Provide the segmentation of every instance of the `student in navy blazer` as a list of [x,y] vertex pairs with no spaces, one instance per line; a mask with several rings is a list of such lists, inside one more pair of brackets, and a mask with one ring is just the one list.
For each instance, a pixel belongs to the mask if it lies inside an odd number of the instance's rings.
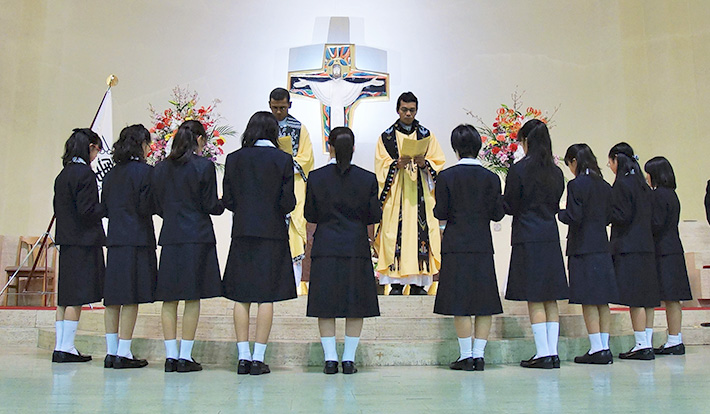
[[[165,372],[187,372],[202,370],[201,365],[192,359],[192,350],[200,312],[200,299],[221,296],[221,281],[216,249],[216,240],[210,215],[220,215],[225,210],[217,195],[217,188],[215,166],[209,159],[199,156],[206,141],[206,132],[200,121],[190,120],[181,124],[173,140],[171,153],[166,159],[156,165],[153,175],[152,186],[157,214],[164,218],[158,242],[162,247],[159,266],[155,300],[163,301],[161,316],[166,349]],[[177,331],[177,307],[180,300],[186,301],[182,322],[182,337],[179,353],[176,339]]]
[[[439,281],[433,313],[453,316],[460,350],[460,357],[449,365],[453,370],[484,371],[484,352],[492,322],[492,315],[504,312],[500,300],[495,270],[493,245],[490,228],[490,221],[500,221],[505,215],[502,199],[500,177],[483,167],[477,157],[482,144],[480,135],[472,125],[459,125],[451,133],[451,145],[459,160],[457,164],[444,170],[438,175],[435,192],[436,204],[434,210],[435,217],[446,223],[442,241],[442,256]],[[471,315],[475,315],[475,331],[473,339]]]
[[[270,373],[270,368],[263,362],[273,317],[273,302],[296,298],[296,291],[288,237],[287,217],[295,206],[292,156],[278,149],[278,123],[273,113],[262,111],[254,114],[249,121],[242,138],[242,148],[227,156],[223,186],[223,200],[225,207],[233,212],[232,241],[223,281],[223,296],[236,302],[234,308],[234,323],[239,354],[238,374],[260,375]],[[255,346],[253,356],[249,348],[249,311],[252,303],[258,303]]]
[[144,161],[149,152],[151,140],[149,131],[142,125],[133,125],[123,129],[113,147],[113,158],[115,165],[103,180],[102,201],[108,219],[106,275],[104,289],[104,317],[106,333],[107,353],[104,363],[104,368],[140,368],[147,365],[147,360],[134,358],[130,348],[138,310],[138,304],[153,302],[157,276],[156,244],[152,216],[154,211],[150,183],[153,168]]
[[58,291],[56,321],[56,345],[52,357],[52,362],[86,362],[91,360],[91,356],[81,354],[74,346],[74,341],[82,305],[99,301],[102,297],[105,269],[103,251],[105,236],[101,221],[104,213],[99,201],[98,188],[95,174],[89,165],[97,156],[102,147],[100,136],[88,128],[74,129],[72,134],[66,142],[62,160],[64,167],[55,180],[53,206],[56,219],[56,242],[60,247]]
[[655,263],[655,250],[652,229],[652,205],[651,190],[647,184],[632,148],[627,143],[623,142],[612,147],[609,153],[609,167],[616,176],[612,189],[612,200],[611,219],[612,227],[610,240],[619,293],[619,303],[629,307],[636,344],[630,351],[619,355],[621,359],[651,360],[655,358],[652,347],[653,317],[654,307],[660,305],[659,288]]
[[345,342],[342,360],[342,370],[345,375],[357,372],[354,362],[355,355],[363,325],[363,318],[380,315],[373,267],[367,229],[367,225],[379,223],[382,213],[378,195],[378,183],[375,175],[351,163],[354,146],[354,135],[348,127],[339,127],[332,130],[329,136],[329,144],[331,160],[327,165],[311,172],[307,186],[304,213],[306,220],[317,225],[311,252],[310,288],[308,298],[307,316],[317,317],[325,361],[324,374],[334,374],[338,372],[338,355],[336,349],[335,318],[346,318]]
[[560,221],[568,225],[567,248],[570,292],[569,302],[581,304],[590,342],[589,352],[574,358],[575,363],[598,364],[613,364],[613,358],[608,345],[611,319],[609,304],[618,301],[618,291],[607,233],[610,211],[611,187],[603,178],[595,156],[587,144],[574,144],[567,149],[564,160],[575,178],[568,183],[566,209],[560,211],[558,215]]
[[[692,299],[683,247],[681,241],[678,228],[681,207],[676,191],[676,180],[672,166],[665,157],[655,157],[646,162],[644,167],[647,182],[652,189],[653,209],[653,233],[655,248],[655,256],[660,292],[660,299],[665,303],[668,332],[667,343],[653,350],[656,355],[685,355],[685,348],[681,335],[682,309],[680,301]],[[647,322],[647,326],[652,326],[652,322]]]
[[506,295],[507,300],[527,301],[537,351],[533,357],[520,363],[523,367],[548,369],[559,367],[559,358],[557,348],[559,333],[559,316],[557,300],[568,299],[568,289],[556,216],[564,187],[563,172],[555,165],[552,153],[550,136],[546,124],[539,120],[534,119],[525,123],[517,135],[527,156],[511,166],[507,176],[504,197],[505,212],[513,217],[511,240],[512,248]]

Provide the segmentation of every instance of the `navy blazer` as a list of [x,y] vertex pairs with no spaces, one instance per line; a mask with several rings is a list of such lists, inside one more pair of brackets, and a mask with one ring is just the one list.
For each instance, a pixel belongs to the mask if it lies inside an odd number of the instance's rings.
[[566,254],[569,256],[592,253],[610,253],[609,241],[606,228],[609,223],[611,204],[611,186],[600,177],[588,174],[581,174],[567,184],[567,201],[566,208],[558,213],[558,217],[561,222],[568,225],[567,246]]
[[558,167],[554,167],[555,174],[554,185],[550,186],[534,185],[534,178],[525,173],[529,167],[529,158],[525,157],[517,163],[512,165],[507,175],[504,196],[504,207],[506,214],[513,215],[511,244],[516,244],[528,242],[555,241],[560,240],[556,217],[559,207],[559,203],[564,191],[564,177],[562,172]]
[[106,216],[109,220],[106,244],[108,246],[140,246],[155,247],[156,243],[152,216],[154,209],[151,191],[151,179],[153,167],[145,163],[134,160],[131,160],[114,166],[104,178],[102,190],[102,202]]
[[442,240],[442,253],[467,252],[494,253],[489,221],[500,221],[505,215],[499,177],[481,166],[460,164],[445,169],[438,175],[435,190],[436,203],[433,213],[436,218],[447,221]]
[[227,155],[223,185],[223,202],[226,208],[233,212],[232,237],[257,237],[271,239],[289,239],[285,218],[295,207],[296,201],[294,193],[293,164],[292,156],[275,147],[245,147]]
[[225,208],[217,196],[216,176],[214,164],[206,158],[191,153],[185,163],[180,163],[167,159],[157,164],[154,170],[151,185],[156,211],[163,219],[163,223],[159,238],[159,244],[164,245],[194,243],[216,243],[212,221],[209,215],[221,215]]
[[656,255],[683,254],[684,252],[679,234],[678,226],[680,215],[680,202],[676,193],[673,189],[665,188],[658,188],[652,191],[653,209],[653,217],[652,221],[653,227],[653,235]]
[[335,164],[330,164],[310,172],[307,185],[304,215],[307,221],[317,224],[310,257],[326,256],[349,257],[371,257],[368,236],[367,225],[380,222],[382,215],[381,205],[378,198],[378,184],[375,174],[353,165],[341,175]]
[[53,205],[56,218],[56,235],[55,240],[58,245],[101,246],[105,244],[105,236],[101,221],[104,214],[98,195],[98,187],[95,174],[88,165],[79,163],[69,163],[63,169],[55,180]]
[[610,241],[612,254],[640,252],[655,252],[652,230],[652,208],[651,189],[644,183],[640,183],[632,174],[617,176],[612,188],[611,217],[612,228]]

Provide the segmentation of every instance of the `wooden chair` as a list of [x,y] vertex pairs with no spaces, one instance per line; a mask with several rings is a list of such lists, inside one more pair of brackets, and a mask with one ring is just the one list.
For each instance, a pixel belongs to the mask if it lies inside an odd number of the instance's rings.
[[[14,306],[19,306],[19,295],[38,295],[42,297],[42,307],[54,306],[58,268],[56,246],[48,239],[44,248],[38,247],[32,252],[23,264],[23,260],[40,238],[34,237],[21,236],[19,239],[17,256],[15,266],[9,266],[5,268],[9,280],[16,273],[15,279],[9,284],[5,296],[4,305],[8,306],[10,291],[14,290],[13,295],[15,299]],[[35,260],[37,264],[36,269],[32,270]],[[50,253],[46,254],[49,249]]]

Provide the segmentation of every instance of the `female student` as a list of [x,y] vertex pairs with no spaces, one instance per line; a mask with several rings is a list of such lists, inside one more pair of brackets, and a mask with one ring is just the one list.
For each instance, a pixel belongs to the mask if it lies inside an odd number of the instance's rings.
[[91,356],[81,354],[75,347],[74,342],[82,305],[99,301],[102,297],[105,269],[103,251],[102,247],[105,243],[105,236],[101,222],[104,213],[99,202],[98,189],[96,177],[89,164],[95,159],[102,147],[100,136],[87,128],[76,128],[66,142],[62,160],[64,167],[55,180],[53,205],[57,223],[56,232],[56,243],[61,246],[60,253],[58,291],[56,321],[56,345],[52,357],[52,362],[86,362],[91,360]]
[[[239,357],[238,374],[262,375],[270,373],[269,366],[263,362],[273,318],[273,302],[295,298],[296,294],[288,235],[287,216],[295,206],[292,156],[278,149],[279,126],[276,118],[269,112],[257,112],[250,119],[242,138],[242,148],[227,156],[223,186],[223,201],[226,208],[233,212],[232,240],[223,280],[223,296],[236,302],[234,308],[234,321]],[[249,312],[251,303],[257,303],[256,339],[252,356],[249,345]]]
[[363,324],[363,318],[380,315],[368,237],[367,226],[379,222],[382,214],[378,196],[378,184],[375,175],[351,163],[354,146],[354,135],[348,127],[339,127],[332,130],[329,136],[329,142],[331,161],[325,166],[311,172],[307,186],[304,214],[308,222],[317,224],[311,255],[310,291],[308,297],[307,317],[317,317],[325,361],[324,374],[334,374],[338,372],[338,355],[336,349],[335,318],[346,318],[345,344],[342,359],[342,372],[347,375],[357,372],[354,362]]
[[681,330],[682,313],[680,301],[692,299],[683,247],[679,236],[678,227],[680,212],[680,204],[676,191],[676,182],[673,168],[665,157],[654,157],[645,164],[646,178],[652,189],[653,211],[653,234],[655,247],[656,265],[660,290],[660,300],[665,302],[668,331],[668,339],[666,343],[658,348],[654,349],[654,354],[667,355],[685,355],[685,347],[682,341]]
[[102,203],[109,221],[107,239],[107,259],[104,295],[107,355],[104,361],[104,368],[141,368],[148,364],[146,360],[134,358],[130,348],[138,310],[138,304],[153,302],[157,273],[156,246],[152,217],[153,211],[150,187],[152,167],[145,163],[145,157],[149,153],[151,140],[149,131],[142,125],[133,125],[123,129],[113,148],[113,159],[116,164],[103,180]]
[[[199,121],[189,120],[182,124],[175,135],[169,157],[155,167],[152,182],[156,212],[164,219],[158,242],[162,247],[155,295],[154,300],[163,301],[161,315],[166,351],[165,372],[181,372],[200,371],[203,367],[192,358],[192,350],[200,312],[200,299],[221,296],[221,281],[216,249],[216,241],[210,215],[219,215],[225,210],[217,196],[216,174],[214,164],[206,158],[199,156],[206,141],[206,131]],[[185,301],[182,325],[182,338],[179,351],[176,338],[177,332],[177,307],[180,300]]]
[[611,248],[619,294],[619,304],[629,306],[636,344],[630,351],[619,355],[620,359],[654,360],[654,353],[652,348],[653,318],[654,307],[660,305],[658,281],[655,263],[655,250],[652,232],[652,206],[651,191],[644,178],[632,148],[626,142],[614,145],[609,152],[609,167],[616,176],[612,189],[611,208]]
[[567,149],[564,160],[575,178],[568,183],[566,209],[560,211],[558,215],[560,221],[568,225],[567,248],[570,293],[568,302],[581,304],[590,342],[589,352],[574,358],[575,363],[600,364],[612,364],[613,359],[609,346],[610,321],[611,317],[608,303],[618,302],[618,291],[606,228],[609,220],[611,192],[611,186],[603,180],[596,158],[591,149],[585,144],[574,144]]
[[521,367],[550,369],[559,367],[558,345],[559,329],[559,316],[557,300],[568,299],[568,289],[555,214],[559,211],[559,202],[564,191],[564,180],[562,171],[554,164],[548,127],[541,121],[533,119],[525,123],[517,134],[526,156],[510,168],[507,176],[504,197],[504,206],[506,213],[513,216],[511,243],[512,249],[506,295],[506,300],[527,301],[537,353],[528,360],[521,361]]
[[[492,322],[492,315],[503,313],[495,272],[493,244],[490,229],[490,221],[500,221],[505,215],[502,198],[500,180],[497,175],[484,168],[476,157],[482,144],[480,135],[472,125],[459,125],[452,132],[451,145],[459,160],[455,166],[445,169],[438,175],[435,192],[436,202],[433,215],[442,221],[446,221],[442,242],[442,261],[434,309],[434,313],[453,316],[460,349],[460,357],[449,365],[452,370],[484,371],[484,352]],[[472,315],[476,315],[474,337],[472,345]]]

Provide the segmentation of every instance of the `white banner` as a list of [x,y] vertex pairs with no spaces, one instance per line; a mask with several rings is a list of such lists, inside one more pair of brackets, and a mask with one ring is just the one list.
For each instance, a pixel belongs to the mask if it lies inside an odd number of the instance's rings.
[[108,172],[114,165],[111,155],[111,151],[114,140],[113,137],[112,112],[112,97],[110,87],[105,94],[90,130],[95,132],[101,137],[102,143],[102,149],[92,164],[92,167],[96,173],[99,189],[101,192],[102,183],[103,179]]

